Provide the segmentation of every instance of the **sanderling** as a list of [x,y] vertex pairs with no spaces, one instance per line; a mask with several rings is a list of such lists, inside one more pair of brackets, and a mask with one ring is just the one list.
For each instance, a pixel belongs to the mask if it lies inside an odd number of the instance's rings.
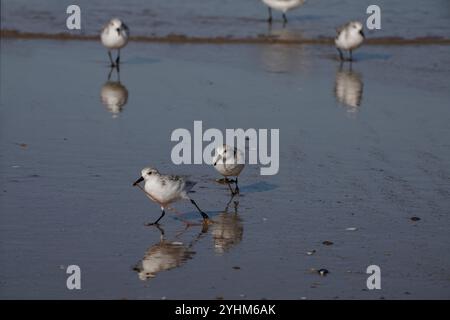
[[195,182],[185,180],[183,177],[171,175],[161,175],[155,168],[147,167],[141,170],[141,177],[134,182],[133,186],[138,185],[141,181],[145,181],[144,190],[146,193],[152,200],[160,205],[162,212],[161,216],[154,222],[146,225],[157,225],[160,220],[162,219],[165,214],[165,209],[170,204],[176,201],[183,199],[189,200],[194,205],[201,215],[206,224],[208,221],[208,215],[200,209],[194,200],[190,198],[187,194],[194,186]]
[[351,21],[342,26],[337,29],[337,35],[335,39],[335,44],[340,56],[341,62],[345,59],[341,50],[345,50],[349,51],[350,56],[349,61],[352,61],[352,51],[357,48],[364,42],[365,36],[363,30],[363,23],[356,21]]
[[[225,144],[216,148],[215,152],[215,156],[213,159],[213,164],[216,170],[220,173],[225,177],[225,181],[228,185],[233,196],[239,192],[238,181],[238,177],[244,167],[244,157],[243,153],[238,149]],[[234,192],[230,184],[232,182],[236,183]],[[227,177],[232,177],[232,176],[236,177],[235,180],[228,180]]]
[[287,19],[286,15],[287,11],[288,11],[304,4],[305,0],[262,0],[262,2],[268,6],[268,10],[269,14],[268,22],[271,23],[272,21],[272,9],[274,9],[282,12],[282,15],[284,24],[287,23]]
[[[120,62],[120,49],[124,47],[128,43],[129,35],[129,28],[120,19],[114,18],[109,21],[103,28],[101,32],[101,41],[104,46],[108,49],[108,55],[112,66],[117,66]],[[118,54],[115,63],[113,60],[111,54],[111,50],[116,49],[118,50]]]

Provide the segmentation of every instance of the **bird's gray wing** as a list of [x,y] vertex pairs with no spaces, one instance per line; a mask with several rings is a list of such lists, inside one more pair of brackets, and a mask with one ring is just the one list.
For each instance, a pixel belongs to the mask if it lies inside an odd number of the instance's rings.
[[168,176],[166,178],[172,181],[180,181],[184,182],[185,187],[183,188],[187,191],[186,192],[192,191],[191,190],[197,183],[197,182],[190,180],[188,180],[188,176],[172,175]]
[[122,27],[128,37],[130,34],[129,27],[124,23],[122,21]]

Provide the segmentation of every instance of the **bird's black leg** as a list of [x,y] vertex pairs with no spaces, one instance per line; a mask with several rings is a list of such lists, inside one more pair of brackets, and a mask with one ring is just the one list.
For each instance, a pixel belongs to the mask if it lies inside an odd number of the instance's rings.
[[337,49],[339,53],[339,55],[341,62],[344,61],[344,57],[342,52],[341,49],[337,48]]
[[115,64],[112,58],[111,52],[112,51],[108,50],[108,55],[111,63],[111,67],[114,67],[115,65]]
[[268,23],[272,23],[272,10],[269,6],[268,9],[269,17],[267,21]]
[[193,199],[190,199],[191,203],[196,207],[200,214],[201,214],[204,221],[208,219],[209,218],[207,214],[200,209]]
[[233,190],[231,186],[231,182],[233,181],[227,181],[227,184],[230,190],[232,196],[234,196],[236,193],[237,192]]
[[282,14],[283,20],[283,27],[288,21],[285,13]]
[[352,50],[349,50],[350,56],[349,61],[353,61],[352,54]]
[[161,215],[155,222],[146,224],[146,226],[158,225],[158,222],[164,217],[165,213],[165,211],[163,207],[162,209],[162,213]]
[[108,79],[106,80],[110,81],[112,73],[114,69],[115,68],[111,66],[110,71],[108,75]]
[[238,194],[239,194],[238,179],[237,175],[235,181],[235,193]]
[[118,66],[120,62],[120,49],[118,49],[118,55],[116,59],[116,65]]

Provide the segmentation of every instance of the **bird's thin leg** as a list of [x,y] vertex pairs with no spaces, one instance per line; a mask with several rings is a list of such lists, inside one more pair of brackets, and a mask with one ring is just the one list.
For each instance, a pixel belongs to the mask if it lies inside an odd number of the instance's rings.
[[269,6],[268,9],[269,17],[267,21],[268,23],[272,23],[272,10]]
[[350,56],[349,61],[353,61],[352,54],[352,50],[349,50]]
[[120,49],[118,49],[118,54],[116,60],[116,65],[118,66],[120,62]]
[[283,20],[283,27],[288,21],[285,13],[282,14]]
[[157,225],[160,220],[164,217],[165,213],[164,207],[161,207],[162,211],[162,214],[161,215],[155,222],[146,224],[148,226]]
[[232,189],[230,181],[227,181],[227,184],[232,195],[233,196],[236,194],[234,190]]
[[107,80],[110,81],[112,73],[114,69],[113,65],[112,67],[111,65],[110,71],[108,75],[108,76]]
[[231,196],[231,197],[226,206],[224,212],[228,213],[229,207],[231,203],[233,200],[234,196]]
[[160,232],[160,242],[163,242],[164,241],[164,237],[165,233],[164,229],[162,229],[159,225],[155,225],[156,227]]
[[239,194],[238,179],[237,175],[235,181],[235,193],[238,194]]
[[112,58],[111,52],[112,51],[108,50],[108,55],[111,63],[111,67],[114,67],[115,65],[115,64]]
[[191,203],[195,206],[201,215],[204,221],[207,221],[205,220],[209,219],[208,215],[200,209],[193,199],[190,199]]
[[339,52],[340,60],[343,61],[344,61],[344,57],[342,52],[341,49],[337,48],[338,52]]
[[237,215],[238,213],[238,209],[239,201],[234,201],[234,214]]

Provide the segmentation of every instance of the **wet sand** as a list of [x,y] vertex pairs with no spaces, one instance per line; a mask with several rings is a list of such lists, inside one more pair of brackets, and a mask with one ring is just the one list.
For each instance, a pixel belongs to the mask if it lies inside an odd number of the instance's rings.
[[[302,37],[298,38],[288,35],[289,31],[281,29],[275,34],[259,35],[256,37],[234,37],[230,36],[224,37],[219,36],[215,37],[203,37],[187,36],[183,34],[171,34],[164,36],[130,36],[130,41],[136,42],[153,43],[193,44],[256,44],[271,44],[294,45],[334,45],[334,37],[328,37],[306,38]],[[61,33],[52,33],[24,32],[5,29],[0,32],[1,38],[8,39],[46,40],[83,41],[99,41],[99,35],[89,35],[73,34],[65,32]],[[450,44],[450,39],[448,38],[433,36],[427,36],[425,37],[408,38],[398,37],[383,37],[368,39],[365,41],[365,45],[382,45],[384,46],[393,45],[397,46],[402,45],[446,45]]]
[[[108,82],[107,54],[100,44],[92,41],[67,41],[3,39],[1,45],[0,174],[2,178],[0,197],[0,298],[215,299],[349,299],[450,299],[449,218],[450,197],[449,46],[365,46],[355,53],[356,63],[340,67],[333,46],[266,44],[229,46],[220,44],[132,43],[123,51],[120,84]],[[246,166],[240,178],[241,196],[230,203],[227,187],[216,183],[217,172],[206,165],[175,166],[170,162],[171,132],[177,128],[193,129],[193,120],[202,120],[205,128],[280,128],[280,172],[274,176],[259,176],[259,166]],[[143,225],[159,216],[159,208],[131,185],[146,164],[151,164],[164,173],[186,174],[198,182],[193,197],[215,222],[207,231],[196,225],[184,230],[184,224],[171,213],[163,219],[164,241],[158,229]],[[72,263],[82,267],[82,290],[67,291],[65,268]],[[366,289],[366,267],[374,263],[382,267],[382,291]],[[199,223],[199,216],[187,202],[175,205],[183,219]],[[125,106],[103,106],[101,93],[113,89]],[[331,272],[324,278],[310,269],[325,268]]]

